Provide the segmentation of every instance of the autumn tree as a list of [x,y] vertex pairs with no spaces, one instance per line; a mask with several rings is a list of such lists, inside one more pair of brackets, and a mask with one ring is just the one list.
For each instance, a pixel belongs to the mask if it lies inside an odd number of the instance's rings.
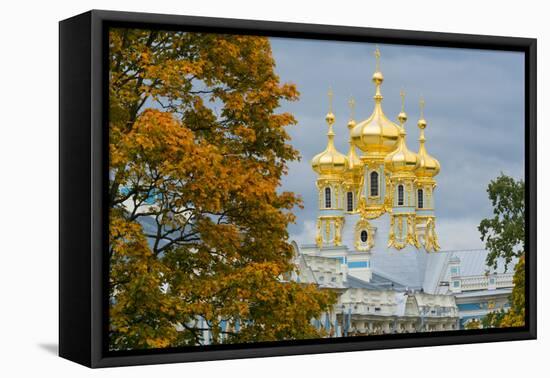
[[473,330],[482,328],[482,325],[480,320],[476,319],[471,319],[465,324],[464,328],[468,330]]
[[521,327],[525,326],[525,297],[526,293],[525,282],[525,253],[519,259],[516,266],[513,280],[514,286],[512,293],[510,297],[511,306],[510,308],[503,317],[499,325],[502,327]]
[[[295,194],[278,190],[288,162],[299,158],[298,152],[290,146],[286,127],[297,123],[291,114],[278,112],[281,101],[295,101],[299,96],[294,84],[280,84],[268,39],[263,37],[130,29],[110,29],[109,40],[110,220],[110,348],[115,350],[170,347],[209,343],[262,341],[321,337],[323,333],[311,325],[311,320],[330,308],[334,296],[313,286],[281,280],[283,276],[295,268],[292,262],[293,250],[288,241],[287,225],[295,219],[291,210],[301,202]],[[205,340],[205,330],[211,330],[211,340]]]
[[480,327],[478,328],[497,328],[501,327],[501,323],[506,313],[505,309],[501,309],[499,310],[490,312],[485,316],[482,319],[480,323]]
[[487,191],[493,207],[493,217],[489,219],[483,219],[478,228],[481,234],[481,239],[485,241],[488,252],[486,264],[496,269],[498,259],[503,258],[506,265],[515,258],[519,259],[515,268],[513,281],[514,287],[510,298],[511,306],[508,311],[500,311],[489,313],[483,323],[484,328],[501,327],[519,327],[525,325],[525,196],[525,186],[523,180],[516,180],[502,173],[498,178],[490,182]]

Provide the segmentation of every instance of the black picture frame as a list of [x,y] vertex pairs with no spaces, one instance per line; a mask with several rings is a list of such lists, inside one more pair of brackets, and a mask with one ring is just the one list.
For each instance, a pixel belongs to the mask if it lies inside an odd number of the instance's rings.
[[[60,22],[59,85],[60,168],[59,281],[59,356],[90,367],[101,367],[274,356],[427,346],[535,339],[537,326],[536,279],[536,89],[537,39],[367,28],[153,14],[93,10]],[[107,31],[110,26],[139,27],[240,34],[249,34],[312,39],[373,42],[442,47],[454,47],[525,52],[525,147],[526,219],[526,327],[519,328],[437,332],[422,334],[392,335],[215,346],[113,353],[106,349],[107,307],[106,283],[107,265],[103,257],[107,242],[107,144],[107,68],[105,62],[108,52]]]

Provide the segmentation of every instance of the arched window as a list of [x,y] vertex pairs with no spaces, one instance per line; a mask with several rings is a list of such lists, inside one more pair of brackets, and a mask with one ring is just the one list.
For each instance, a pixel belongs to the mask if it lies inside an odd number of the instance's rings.
[[361,242],[366,243],[368,239],[368,232],[366,230],[362,230],[360,234],[360,236]]
[[378,196],[379,194],[379,176],[378,172],[374,171],[370,173],[370,195],[374,197]]
[[398,193],[398,206],[403,206],[404,204],[404,189],[403,185],[398,185],[397,189]]
[[351,192],[347,192],[347,210],[348,212],[352,212],[353,210],[353,193]]
[[328,187],[326,187],[325,190],[325,208],[331,208],[331,189]]
[[417,207],[420,209],[424,208],[424,204],[423,191],[422,189],[418,189],[417,194]]

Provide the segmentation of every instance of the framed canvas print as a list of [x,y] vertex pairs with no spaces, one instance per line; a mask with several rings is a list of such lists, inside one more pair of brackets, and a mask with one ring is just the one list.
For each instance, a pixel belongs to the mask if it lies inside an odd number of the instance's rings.
[[529,339],[536,338],[536,40],[532,39],[101,11],[92,11],[60,22],[60,356],[91,367],[98,367]]

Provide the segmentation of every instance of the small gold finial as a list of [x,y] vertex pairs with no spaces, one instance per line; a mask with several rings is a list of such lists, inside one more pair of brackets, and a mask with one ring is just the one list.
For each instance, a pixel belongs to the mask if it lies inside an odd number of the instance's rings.
[[378,44],[376,47],[374,53],[376,60],[376,71],[377,73],[380,69],[380,59],[381,55]]
[[376,45],[376,49],[375,49],[374,53],[376,60],[376,68],[374,73],[373,74],[372,79],[374,83],[376,86],[376,91],[375,98],[378,102],[382,100],[382,96],[380,92],[380,86],[382,83],[384,79],[382,72],[380,70],[380,55],[381,57],[380,51],[378,45]]
[[329,133],[332,133],[332,125],[335,121],[335,117],[332,111],[333,103],[332,105],[333,96],[333,92],[331,86],[329,86],[329,89],[327,95],[328,95],[329,105],[329,110],[327,114],[325,119],[326,121],[329,125]]
[[425,101],[423,97],[424,96],[421,96],[420,103],[420,118],[418,122],[418,126],[421,130],[421,134],[420,136],[421,142],[423,141],[424,137],[424,135],[423,130],[426,128],[427,124],[426,120],[424,118],[424,113]]
[[[401,100],[401,111],[398,115],[398,119],[402,128],[403,128],[408,118],[406,113],[405,112],[405,92],[402,88],[400,92]],[[404,130],[405,129],[401,130],[404,131]]]
[[330,85],[329,88],[327,95],[328,95],[329,103],[329,113],[332,113],[332,108],[333,94],[334,96],[332,89]]
[[353,121],[354,117],[355,105],[356,103],[353,97],[353,95],[348,102],[348,103],[350,110],[350,119],[352,119]]

